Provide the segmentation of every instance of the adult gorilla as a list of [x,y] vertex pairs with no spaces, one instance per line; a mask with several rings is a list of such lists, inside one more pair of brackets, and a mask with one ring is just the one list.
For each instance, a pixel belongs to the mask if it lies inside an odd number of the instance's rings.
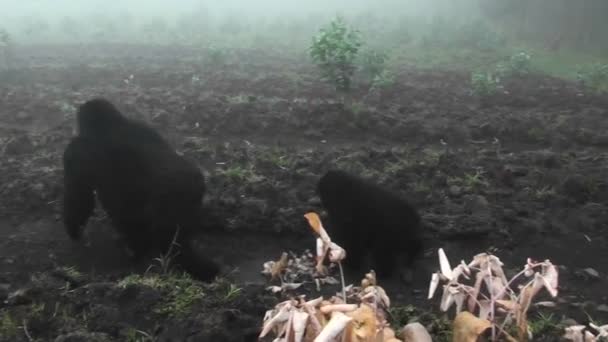
[[205,190],[204,178],[198,167],[181,156],[156,131],[142,123],[124,117],[111,102],[99,98],[90,100],[80,106],[77,115],[79,135],[73,138],[66,148],[63,156],[65,189],[63,218],[67,232],[73,240],[79,240],[95,205],[95,194],[116,228],[124,237],[137,259],[151,252],[163,253],[168,250],[179,226],[177,242],[180,247],[175,261],[185,270],[202,281],[212,280],[219,271],[219,267],[209,259],[196,253],[191,239],[198,233],[201,203]]

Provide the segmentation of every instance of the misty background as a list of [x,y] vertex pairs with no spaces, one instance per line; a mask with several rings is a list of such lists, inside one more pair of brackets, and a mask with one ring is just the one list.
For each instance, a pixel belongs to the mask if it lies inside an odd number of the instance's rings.
[[14,42],[20,44],[43,43],[107,43],[182,44],[200,46],[211,44],[241,47],[269,45],[283,47],[306,46],[319,27],[338,14],[344,16],[349,22],[377,44],[389,48],[418,44],[449,46],[454,45],[464,46],[474,41],[476,45],[501,45],[507,40],[520,44],[528,44],[552,50],[569,49],[606,55],[608,51],[608,1],[600,0],[571,1],[567,0],[400,0],[309,0],[305,1],[287,0],[181,0],[177,1],[139,0],[112,2],[97,0],[32,0],[28,1],[2,0],[0,4],[0,29],[8,33]]

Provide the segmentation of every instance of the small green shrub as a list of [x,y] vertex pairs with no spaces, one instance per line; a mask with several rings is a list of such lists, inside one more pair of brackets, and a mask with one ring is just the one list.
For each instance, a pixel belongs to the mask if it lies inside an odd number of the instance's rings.
[[604,92],[608,92],[608,64],[597,63],[593,64],[579,67],[577,71],[577,78],[582,85],[586,88],[599,93]]
[[358,31],[348,27],[342,17],[336,17],[330,24],[319,31],[319,34],[314,37],[309,53],[313,61],[319,68],[325,81],[331,83],[338,91],[346,91],[350,90],[355,69],[355,63],[360,46],[362,45],[360,35]]
[[523,51],[511,56],[509,63],[511,72],[515,74],[528,74],[531,70],[531,65],[532,59],[531,55]]
[[361,55],[359,68],[362,75],[365,80],[371,81],[380,76],[384,74],[386,69],[386,63],[388,59],[388,55],[386,53],[368,49],[364,51]]
[[387,88],[395,84],[395,79],[394,75],[389,72],[385,70],[373,78],[371,86],[370,91],[376,91],[378,90]]
[[12,39],[8,31],[0,27],[0,69],[7,67],[11,64],[12,60],[11,47],[12,43]]
[[208,65],[217,66],[218,66],[225,63],[227,58],[227,53],[224,49],[211,45],[210,45],[207,50],[206,56],[205,57],[205,61]]
[[473,72],[471,76],[471,84],[473,93],[478,96],[489,96],[495,94],[497,91],[499,86],[499,82],[498,78],[491,73],[487,72]]
[[10,35],[6,29],[0,28],[0,47],[6,46],[10,45],[11,39]]
[[501,77],[519,76],[531,73],[532,67],[532,59],[531,55],[527,53],[522,51],[509,57],[508,61],[503,63],[499,63],[496,67],[495,74]]

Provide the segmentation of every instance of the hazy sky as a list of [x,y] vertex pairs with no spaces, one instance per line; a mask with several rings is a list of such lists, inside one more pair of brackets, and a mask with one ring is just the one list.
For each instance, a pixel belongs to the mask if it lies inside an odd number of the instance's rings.
[[19,16],[30,13],[38,13],[45,16],[66,15],[77,15],[81,13],[96,11],[107,11],[126,10],[143,15],[152,14],[174,14],[192,10],[202,5],[212,12],[234,11],[235,10],[252,14],[272,14],[289,12],[298,13],[314,11],[360,10],[366,8],[373,8],[389,12],[399,9],[405,11],[417,11],[424,12],[438,3],[450,3],[446,0],[304,0],[168,0],[129,0],[119,1],[85,0],[0,0],[0,6],[3,10],[2,16]]

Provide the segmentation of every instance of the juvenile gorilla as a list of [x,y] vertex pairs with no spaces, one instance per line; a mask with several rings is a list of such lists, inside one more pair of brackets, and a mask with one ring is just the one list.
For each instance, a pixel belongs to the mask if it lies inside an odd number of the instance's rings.
[[197,233],[200,215],[200,208],[205,189],[204,178],[198,167],[176,153],[166,141],[156,131],[142,123],[126,118],[106,99],[93,99],[80,106],[77,115],[78,136],[72,139],[63,154],[64,174],[64,206],[63,219],[68,234],[74,240],[79,240],[95,205],[95,194],[116,228],[123,236],[137,259],[151,252],[167,252],[178,226],[178,255],[175,260],[182,268],[197,278],[206,281],[213,279],[220,269],[212,260],[197,254],[191,240]]
[[420,230],[421,220],[416,210],[406,201],[396,194],[382,188],[366,180],[339,170],[331,170],[322,177],[318,184],[318,190],[322,203],[328,214],[329,222],[328,229],[331,237],[339,245],[346,249],[347,257],[344,262],[346,266],[352,270],[359,270],[363,265],[364,258],[371,252],[372,266],[379,277],[386,277],[391,276],[396,268],[401,272],[400,276],[409,281],[412,264],[423,248]]

